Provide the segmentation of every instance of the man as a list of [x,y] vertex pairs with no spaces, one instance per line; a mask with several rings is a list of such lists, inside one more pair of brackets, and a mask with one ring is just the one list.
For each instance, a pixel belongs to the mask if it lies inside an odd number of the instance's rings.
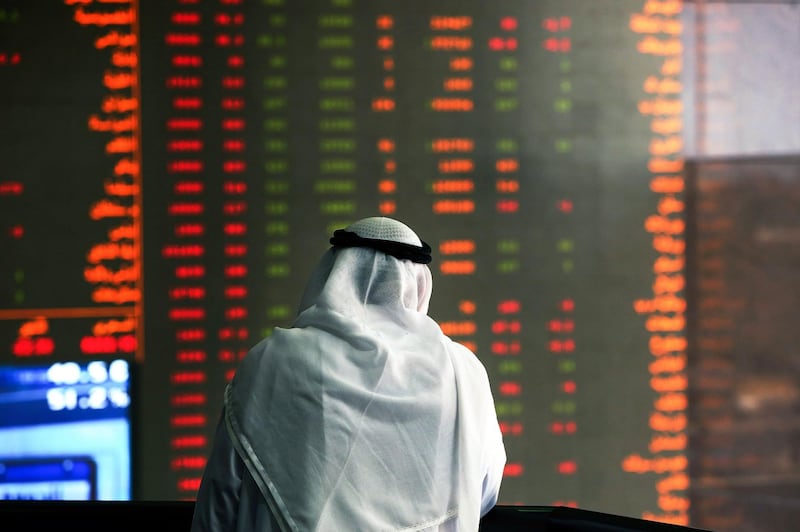
[[251,349],[226,390],[223,413],[198,494],[192,528],[196,532],[210,530],[267,531],[478,531],[479,519],[496,504],[506,456],[485,368],[471,351],[449,339],[427,314],[431,294],[430,249],[407,225],[389,218],[373,217],[357,221],[344,230],[335,231],[331,248],[324,254],[306,287],[297,317],[290,328],[279,328]]

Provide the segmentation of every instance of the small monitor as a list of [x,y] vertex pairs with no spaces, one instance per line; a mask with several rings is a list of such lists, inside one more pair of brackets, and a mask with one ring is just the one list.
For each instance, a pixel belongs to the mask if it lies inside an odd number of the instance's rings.
[[0,500],[132,500],[132,441],[133,421],[131,396],[132,370],[130,361],[122,359],[103,360],[43,361],[0,364]]

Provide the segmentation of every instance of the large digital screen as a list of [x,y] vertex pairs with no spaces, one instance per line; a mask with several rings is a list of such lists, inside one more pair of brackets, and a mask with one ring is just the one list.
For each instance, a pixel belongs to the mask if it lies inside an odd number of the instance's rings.
[[130,500],[132,496],[132,436],[133,426],[130,367],[128,361],[116,359],[107,361],[101,360],[9,365],[0,365],[0,500]]
[[[0,0],[0,362],[8,365],[121,359],[137,366],[141,377],[140,424],[132,437],[138,457],[136,498],[191,499],[197,492],[226,386],[249,347],[293,319],[307,277],[334,231],[364,216],[387,215],[408,223],[434,250],[431,314],[446,333],[472,350],[488,370],[508,455],[500,504],[561,505],[729,532],[762,528],[772,531],[798,521],[800,374],[794,356],[798,329],[792,311],[799,299],[797,198],[800,187],[800,6],[791,1],[572,0],[41,0]],[[39,468],[90,494],[93,468],[82,453],[68,452],[66,462]],[[27,462],[14,465],[15,474],[32,476]]]

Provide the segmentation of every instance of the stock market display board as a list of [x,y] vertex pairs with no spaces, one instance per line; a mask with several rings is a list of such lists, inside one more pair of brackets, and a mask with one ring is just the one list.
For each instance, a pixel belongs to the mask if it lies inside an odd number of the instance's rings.
[[[712,193],[728,162],[688,167],[684,153],[686,97],[685,3],[676,0],[406,1],[320,0],[0,1],[0,356],[3,361],[124,357],[138,365],[135,486],[140,499],[186,499],[195,496],[220,410],[223,390],[247,349],[276,327],[291,324],[306,279],[334,230],[364,216],[392,216],[412,226],[434,249],[432,315],[449,335],[470,348],[488,369],[509,457],[499,503],[567,505],[673,523],[733,528],[730,499],[694,504],[694,477],[713,478],[716,466],[693,466],[694,419],[702,422],[715,396],[707,378],[693,396],[690,377],[689,340],[697,338],[713,360],[725,358],[723,340],[696,332],[704,312],[686,309],[694,293],[715,311],[748,312],[744,293],[719,295],[690,270],[694,250],[708,250],[708,223],[686,206],[710,209],[711,200],[686,188]],[[786,188],[797,191],[797,160],[780,168]],[[699,449],[717,450],[711,436],[700,438]],[[695,395],[706,410],[693,414]],[[726,322],[733,339],[736,321]]]

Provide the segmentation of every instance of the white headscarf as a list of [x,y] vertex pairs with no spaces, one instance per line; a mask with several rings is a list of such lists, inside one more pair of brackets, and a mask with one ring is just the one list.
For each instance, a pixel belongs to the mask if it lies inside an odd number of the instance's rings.
[[[368,247],[333,247],[324,254],[309,282],[292,328],[278,328],[249,352],[226,391],[226,420],[231,438],[283,530],[434,530],[442,523],[457,521],[460,530],[478,530],[486,453],[504,453],[485,370],[473,353],[443,335],[438,324],[426,315],[431,294],[431,274],[427,265],[397,258]],[[368,218],[346,228],[362,237],[421,245],[420,239],[403,223],[386,218]]]

